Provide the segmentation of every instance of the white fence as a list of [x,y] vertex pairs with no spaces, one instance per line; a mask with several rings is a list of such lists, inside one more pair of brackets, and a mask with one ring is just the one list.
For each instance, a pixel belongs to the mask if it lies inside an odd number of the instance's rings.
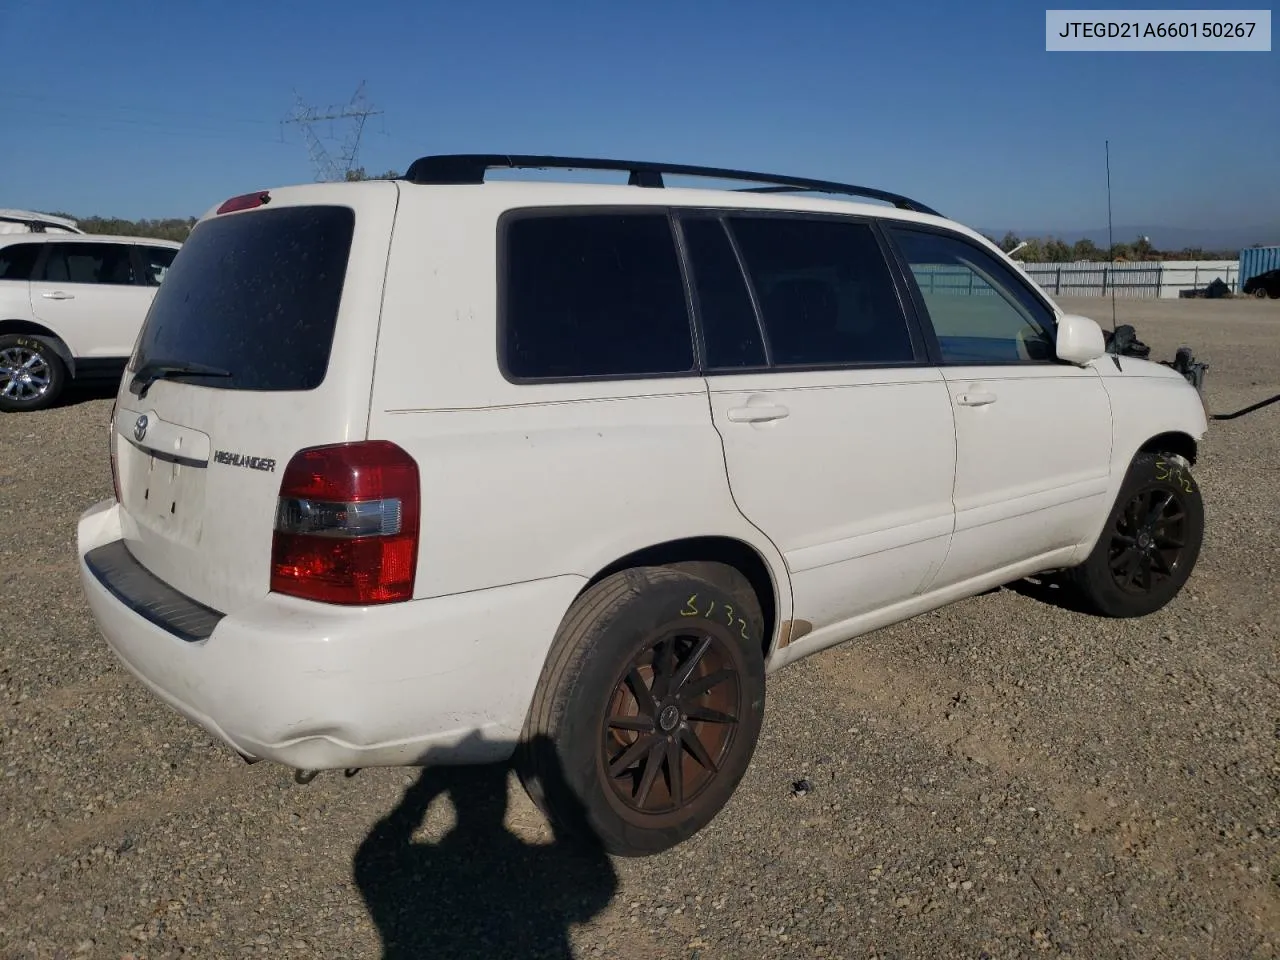
[[1091,262],[1041,263],[1018,263],[1024,272],[1051,296],[1107,296],[1113,293],[1118,297],[1177,299],[1185,292],[1202,290],[1216,279],[1222,280],[1233,294],[1238,289],[1239,261],[1159,261],[1127,263]]

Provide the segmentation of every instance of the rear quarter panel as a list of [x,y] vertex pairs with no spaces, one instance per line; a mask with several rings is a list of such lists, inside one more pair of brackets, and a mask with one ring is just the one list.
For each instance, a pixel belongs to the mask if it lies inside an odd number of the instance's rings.
[[791,615],[784,562],[771,543],[737,511],[729,489],[720,440],[712,422],[706,383],[699,377],[584,383],[514,384],[503,378],[498,359],[498,217],[506,208],[499,193],[484,187],[404,188],[389,260],[370,415],[369,436],[393,440],[410,451],[420,463],[423,503],[416,595],[430,597],[567,574],[590,577],[615,560],[641,548],[692,536],[726,536],[746,542],[760,553],[775,575],[779,621]]

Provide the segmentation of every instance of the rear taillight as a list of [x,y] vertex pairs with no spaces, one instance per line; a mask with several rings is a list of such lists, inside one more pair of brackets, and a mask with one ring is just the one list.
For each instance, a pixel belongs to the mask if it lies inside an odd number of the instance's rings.
[[315,601],[339,604],[379,604],[412,598],[418,549],[420,484],[416,462],[397,445],[383,441],[368,441],[311,448],[296,453],[284,471],[277,506],[272,550],[271,591]]
[[116,402],[113,400],[108,426],[108,445],[113,494],[117,502],[122,502],[115,436]]

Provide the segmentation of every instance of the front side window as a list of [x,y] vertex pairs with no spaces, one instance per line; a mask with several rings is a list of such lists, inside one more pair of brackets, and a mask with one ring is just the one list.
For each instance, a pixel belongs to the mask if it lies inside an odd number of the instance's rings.
[[516,379],[637,376],[691,374],[695,369],[693,341],[684,282],[671,225],[665,212],[540,213],[515,215],[505,227],[505,277],[503,315],[503,359],[507,375]]
[[961,237],[892,225],[887,230],[898,246],[911,271],[939,343],[944,364],[980,364],[1054,360],[1053,315],[1043,304],[1039,303],[1005,264],[973,243]]
[[771,362],[776,366],[871,364],[910,364],[917,356],[885,257],[871,226],[861,221],[827,218],[732,215],[728,220],[756,295],[769,345]]
[[46,282],[57,283],[115,285],[131,285],[136,282],[130,247],[121,243],[49,243],[49,250],[41,279]]

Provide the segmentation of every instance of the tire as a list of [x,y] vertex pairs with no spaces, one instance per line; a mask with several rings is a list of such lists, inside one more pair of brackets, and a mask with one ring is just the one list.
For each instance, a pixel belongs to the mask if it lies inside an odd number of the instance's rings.
[[66,366],[51,345],[45,340],[22,334],[0,335],[0,412],[27,412],[47,408],[61,396],[67,380]]
[[[762,618],[753,593],[746,607],[730,592],[688,572],[662,567],[643,567],[621,571],[592,586],[571,606],[553,643],[532,702],[521,745],[520,776],[529,795],[560,831],[622,857],[654,855],[685,841],[711,822],[730,799],[751,761],[763,719],[765,692]],[[692,670],[673,693],[666,683]]]
[[[1144,617],[1164,607],[1180,592],[1193,571],[1202,546],[1205,519],[1202,496],[1186,460],[1173,454],[1139,453],[1132,462],[1103,531],[1087,560],[1068,572],[1068,580],[1088,609],[1100,615],[1117,618]],[[1149,521],[1134,524],[1145,513]],[[1163,508],[1150,520],[1156,507]]]
[[1268,296],[1268,291],[1264,287],[1260,286],[1253,291],[1253,295],[1258,299],[1266,299]]

